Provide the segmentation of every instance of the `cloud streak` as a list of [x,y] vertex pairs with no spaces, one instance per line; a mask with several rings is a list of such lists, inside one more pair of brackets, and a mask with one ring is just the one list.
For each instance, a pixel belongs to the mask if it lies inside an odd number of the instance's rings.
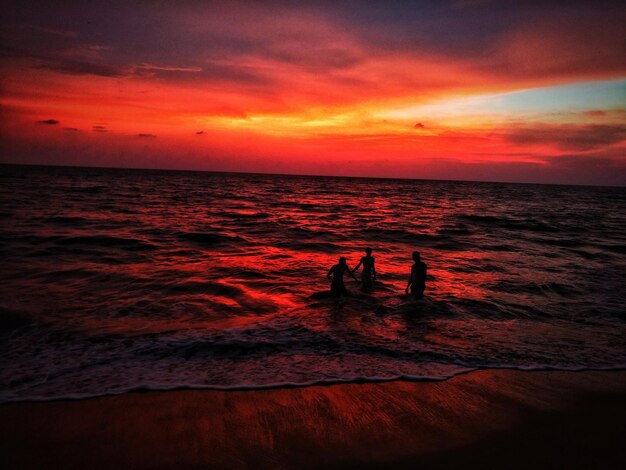
[[586,151],[599,149],[626,141],[626,125],[588,125],[584,126],[560,125],[535,125],[531,127],[522,127],[513,129],[504,134],[507,141],[520,145],[529,145],[546,144],[553,145],[563,150]]
[[170,72],[201,72],[203,68],[192,66],[187,67],[173,66],[164,66],[144,63],[139,65],[134,66],[134,69],[149,70],[163,71]]

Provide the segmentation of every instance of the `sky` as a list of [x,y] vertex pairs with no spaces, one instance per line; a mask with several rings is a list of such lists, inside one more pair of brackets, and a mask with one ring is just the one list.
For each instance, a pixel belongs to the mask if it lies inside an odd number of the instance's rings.
[[626,22],[624,2],[443,0],[439,1],[342,1],[316,2],[160,1],[118,2],[9,0],[0,6],[0,162],[12,163],[328,175],[577,184],[626,185]]

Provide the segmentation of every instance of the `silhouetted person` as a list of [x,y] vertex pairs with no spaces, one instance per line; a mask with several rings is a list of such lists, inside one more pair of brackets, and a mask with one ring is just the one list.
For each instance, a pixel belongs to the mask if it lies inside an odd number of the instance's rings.
[[352,272],[347,265],[345,257],[340,257],[338,263],[331,267],[326,277],[331,281],[331,295],[338,297],[343,296],[349,295],[343,281],[343,277],[346,273],[352,276],[356,281],[356,278]]
[[363,265],[363,270],[361,278],[361,286],[363,290],[367,291],[371,290],[372,286],[373,280],[376,280],[375,259],[372,255],[371,257],[372,249],[367,247],[365,250],[366,256],[362,257],[357,265],[352,272],[352,274],[358,270],[361,265]]
[[419,252],[413,251],[412,257],[415,262],[411,268],[409,280],[405,291],[408,295],[410,288],[411,295],[417,299],[423,298],[423,294],[425,289],[425,285],[427,269],[427,265],[421,261]]

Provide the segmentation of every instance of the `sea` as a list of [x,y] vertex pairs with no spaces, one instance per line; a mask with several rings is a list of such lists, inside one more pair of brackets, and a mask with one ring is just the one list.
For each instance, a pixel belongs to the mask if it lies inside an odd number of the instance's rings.
[[[85,398],[141,390],[200,389],[233,390],[395,380],[443,380],[478,369],[553,370],[610,370],[626,368],[626,188],[415,180],[0,165],[0,402]],[[327,272],[343,255],[352,269],[368,247],[373,249],[378,277],[371,292],[363,292],[356,280],[346,278],[349,297],[329,298]],[[429,267],[424,300],[416,300],[404,294],[415,250]]]

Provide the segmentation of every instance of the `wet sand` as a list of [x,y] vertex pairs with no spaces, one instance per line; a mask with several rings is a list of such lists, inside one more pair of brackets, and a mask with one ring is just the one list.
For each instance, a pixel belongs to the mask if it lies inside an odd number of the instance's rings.
[[0,404],[0,465],[4,468],[339,468],[351,467],[424,468],[626,468],[626,372],[529,372],[488,370],[459,376],[444,382],[396,382],[372,384],[355,384],[252,391],[184,391],[134,393],[86,400]]

